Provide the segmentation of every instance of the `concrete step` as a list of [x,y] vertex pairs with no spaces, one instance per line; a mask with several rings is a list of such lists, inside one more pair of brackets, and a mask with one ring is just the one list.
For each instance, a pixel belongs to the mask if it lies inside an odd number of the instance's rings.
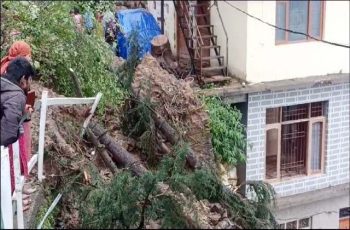
[[[216,49],[214,48],[219,49],[222,47],[218,45],[211,45],[209,46],[201,46],[202,49]],[[198,49],[201,47],[198,46],[193,48],[191,46],[190,49]]]
[[225,70],[226,68],[226,66],[211,66],[209,67],[203,67],[202,70],[204,72],[208,72],[221,70]]
[[[224,58],[224,56],[208,56],[206,57],[202,57],[201,59],[204,60],[221,59],[222,61]],[[196,59],[194,60],[198,60],[201,58],[194,58]]]

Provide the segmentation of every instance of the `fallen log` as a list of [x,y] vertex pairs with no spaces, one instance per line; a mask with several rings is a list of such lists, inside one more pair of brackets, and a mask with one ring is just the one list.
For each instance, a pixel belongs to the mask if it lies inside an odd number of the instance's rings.
[[113,174],[117,173],[118,169],[117,167],[111,158],[106,150],[101,147],[98,140],[94,134],[92,133],[90,129],[87,129],[86,133],[87,133],[88,138],[93,144],[96,148],[98,152],[102,158],[105,163]]
[[75,154],[76,156],[76,151],[68,144],[67,143],[59,131],[58,127],[56,123],[53,119],[48,119],[47,122],[48,127],[50,127],[48,133],[49,137],[56,143],[56,145],[52,145],[58,150],[61,150],[65,152],[65,156],[66,155],[69,157],[74,157]]
[[[175,130],[175,129],[172,128],[166,120],[157,115],[153,113],[152,116],[153,120],[154,119],[156,127],[160,130],[167,140],[173,145],[174,145],[179,142],[180,139],[179,136]],[[188,163],[190,167],[195,168],[196,168],[197,162],[197,160],[193,151],[190,147],[187,155],[186,156],[187,163]]]
[[162,35],[155,36],[151,41],[151,52],[152,56],[158,57],[159,56],[163,56],[161,55],[165,52],[169,52],[170,50],[170,44],[168,39],[167,36],[160,34]]
[[126,167],[130,168],[131,171],[138,176],[140,176],[144,174],[147,170],[134,156],[127,151],[120,145],[116,142],[113,139],[101,126],[95,123],[91,123],[87,126],[100,142],[101,144],[105,145],[106,149],[112,154],[112,158],[117,162],[121,164]]
[[176,76],[178,76],[178,64],[175,59],[173,55],[171,50],[169,41],[167,37],[167,36],[161,34],[153,38],[151,42],[151,53],[153,57],[155,57],[162,67],[162,68],[175,75]]
[[[178,143],[180,139],[179,135],[178,134],[175,129],[172,128],[172,127],[165,119],[158,115],[153,111],[151,111],[151,115],[153,120],[154,120],[156,127],[172,145],[174,145]],[[193,169],[197,167],[197,159],[192,149],[190,148],[189,147],[189,151],[186,156],[186,160],[189,166]],[[133,95],[141,101],[143,100],[142,96],[138,93],[136,91],[133,87],[132,90]]]
[[162,143],[158,143],[157,146],[157,147],[162,154],[169,154],[171,151],[168,147],[163,141]]
[[[149,171],[131,154],[127,151],[112,138],[99,124],[90,123],[87,130],[90,130],[99,142],[105,146],[105,148],[111,152],[115,161],[123,166],[128,168],[137,176],[142,176]],[[168,185],[161,183],[157,184],[157,188],[161,193],[162,195],[166,195],[172,197],[175,201],[179,203],[182,209],[183,216],[186,220],[188,224],[192,228],[206,229],[210,227],[208,221],[208,217],[202,213],[202,208],[198,208],[199,201],[194,203],[195,198],[193,194],[192,194],[190,199],[184,196],[184,194],[174,192],[170,189]],[[193,206],[198,209],[196,213],[192,208]]]

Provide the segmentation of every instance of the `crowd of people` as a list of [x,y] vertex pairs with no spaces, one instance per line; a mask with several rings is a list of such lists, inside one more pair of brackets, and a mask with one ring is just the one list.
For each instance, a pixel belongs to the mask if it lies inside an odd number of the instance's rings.
[[107,8],[103,10],[97,10],[96,12],[92,12],[91,8],[84,9],[82,14],[78,8],[75,8],[70,11],[70,14],[74,22],[77,32],[85,32],[89,34],[95,33],[98,36],[104,39],[110,46],[113,51],[118,55],[117,50],[117,46],[116,39],[117,35],[120,30],[118,23],[118,19],[117,15],[118,11],[130,8],[140,8],[138,7],[146,8],[145,4],[141,1],[125,1],[124,3],[118,2],[115,3],[115,9]]
[[90,9],[85,9],[82,15],[77,7],[70,11],[70,14],[74,22],[77,32],[85,32],[89,34],[95,33],[98,37],[104,37],[104,39],[110,46],[113,51],[117,52],[116,45],[116,38],[118,31],[117,16],[117,12],[122,9],[126,9],[126,7],[119,3],[116,3],[114,12],[108,8],[103,11],[101,10],[94,12]]

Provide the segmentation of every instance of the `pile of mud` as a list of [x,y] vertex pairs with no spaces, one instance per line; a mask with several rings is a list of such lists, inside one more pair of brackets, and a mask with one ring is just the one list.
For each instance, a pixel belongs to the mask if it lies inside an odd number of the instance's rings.
[[205,110],[203,103],[195,95],[193,90],[190,86],[190,82],[187,82],[181,79],[177,79],[174,75],[170,74],[162,68],[154,57],[147,55],[136,68],[135,77],[133,85],[133,90],[143,97],[150,96],[151,103],[155,106],[155,111],[164,118],[176,129],[177,129],[184,139],[186,141],[190,143],[199,160],[211,161],[214,157],[212,149],[210,132],[209,127],[209,118],[208,114]]

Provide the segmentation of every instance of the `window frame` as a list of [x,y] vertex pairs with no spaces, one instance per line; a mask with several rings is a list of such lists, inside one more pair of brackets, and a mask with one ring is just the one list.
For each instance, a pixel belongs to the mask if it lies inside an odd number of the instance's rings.
[[[309,126],[308,131],[309,129],[308,136],[308,144],[307,149],[308,147],[307,162],[307,176],[314,175],[323,174],[324,172],[325,149],[325,137],[326,129],[325,131],[326,124],[326,120],[325,116],[320,116],[316,117],[310,117],[309,122]],[[312,172],[311,165],[312,145],[312,125],[315,123],[319,123],[317,122],[321,122],[322,124],[321,144],[321,167],[320,171],[316,172]]]
[[[280,174],[280,170],[281,164],[280,165],[281,159],[281,130],[282,126],[281,123],[275,123],[273,124],[267,124],[265,130],[265,175],[264,173],[265,180],[270,182],[277,181],[281,180]],[[277,140],[278,144],[277,151],[277,167],[276,165],[277,174],[276,178],[267,179],[266,177],[267,163],[266,159],[267,151],[267,132],[270,130],[274,130],[277,129],[278,131]],[[281,109],[279,110],[281,111]],[[279,113],[281,114],[281,112]]]
[[[304,177],[314,175],[321,175],[325,173],[325,162],[326,130],[327,124],[326,126],[327,119],[326,119],[328,107],[328,101],[316,101],[324,103],[325,111],[323,111],[322,115],[313,117],[311,115],[311,104],[316,102],[308,102],[308,118],[294,120],[282,121],[283,112],[283,108],[288,106],[283,106],[277,107],[279,111],[279,121],[275,123],[265,124],[265,167],[264,180],[270,183],[285,181],[295,178],[300,177]],[[281,150],[282,142],[281,144],[282,130],[282,125],[303,122],[308,121],[307,145],[306,164],[306,175],[302,175],[304,174],[289,177],[285,177],[281,178],[281,171],[280,173],[281,165]],[[278,144],[277,153],[277,167],[276,165],[277,174],[276,178],[266,178],[267,170],[267,132],[274,129],[278,129],[278,135],[277,140]],[[312,142],[312,125],[318,122],[322,122],[321,147],[321,169],[316,172],[312,172],[311,166]],[[265,111],[267,110],[272,108],[266,108]],[[296,105],[302,105],[301,103]]]
[[[312,225],[313,221],[312,223],[313,219],[311,215],[310,217],[308,217],[297,219],[293,219],[286,221],[288,222],[278,223],[279,230],[280,229],[287,229],[287,224],[292,222],[296,221],[296,225],[297,225],[296,229],[312,229]],[[309,219],[309,226],[300,228],[300,221],[304,219]],[[283,228],[280,227],[284,226],[283,227]]]
[[[306,36],[306,38],[304,39],[297,40],[293,41],[289,41],[288,38],[289,32],[285,31],[284,30],[285,35],[285,39],[283,40],[277,40],[276,37],[276,33],[277,27],[275,30],[275,45],[291,44],[298,43],[316,41],[318,41]],[[320,23],[320,36],[314,36],[314,37],[319,39],[323,39],[324,35],[324,29],[325,15],[326,1],[320,1],[321,3],[321,12],[320,18],[321,16]],[[276,0],[275,13],[275,23],[277,26],[277,3],[280,2],[286,4],[286,8],[285,23],[284,27],[285,29],[289,29],[289,13],[290,1],[282,0],[278,0],[277,2]],[[310,2],[313,0],[307,0],[308,4],[308,14],[307,19],[308,17],[307,24],[307,34],[311,35],[310,34],[311,24],[312,23],[310,19],[311,15],[310,13],[311,11],[311,6]]]

